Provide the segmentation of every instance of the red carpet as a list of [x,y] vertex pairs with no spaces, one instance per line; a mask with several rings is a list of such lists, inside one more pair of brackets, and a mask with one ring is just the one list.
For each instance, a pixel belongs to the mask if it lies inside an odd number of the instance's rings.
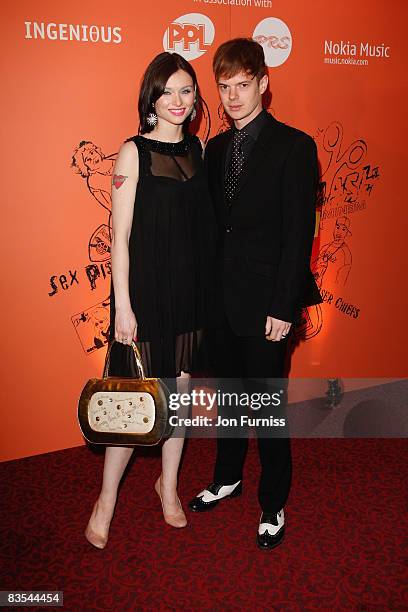
[[[257,551],[255,536],[259,513],[256,498],[258,463],[255,446],[251,446],[247,462],[243,497],[219,505],[213,512],[202,515],[188,513],[189,527],[179,531],[164,524],[159,500],[153,490],[153,484],[160,468],[160,457],[149,450],[132,464],[122,487],[107,548],[102,551],[91,548],[82,535],[99,488],[104,456],[81,447],[1,464],[1,562],[0,589],[63,590],[65,610],[258,610],[300,611],[317,610],[400,611],[408,609],[407,536],[407,494],[408,448],[405,440],[315,440],[293,440],[294,478],[290,499],[286,509],[287,531],[284,543],[272,552]],[[191,440],[188,445],[180,480],[180,496],[184,504],[211,480],[214,446],[212,440]]]

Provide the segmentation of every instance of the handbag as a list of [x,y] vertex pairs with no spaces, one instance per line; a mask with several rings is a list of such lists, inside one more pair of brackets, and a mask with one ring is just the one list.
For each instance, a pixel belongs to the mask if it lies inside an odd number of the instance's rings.
[[172,429],[169,425],[169,412],[168,405],[169,391],[165,384],[158,378],[146,378],[141,357],[136,344],[132,341],[132,347],[139,378],[119,377],[108,377],[111,350],[115,339],[108,344],[102,379],[93,378],[88,381],[81,392],[78,405],[78,420],[81,431],[85,439],[92,444],[119,445],[131,446],[142,445],[155,445],[171,434]]

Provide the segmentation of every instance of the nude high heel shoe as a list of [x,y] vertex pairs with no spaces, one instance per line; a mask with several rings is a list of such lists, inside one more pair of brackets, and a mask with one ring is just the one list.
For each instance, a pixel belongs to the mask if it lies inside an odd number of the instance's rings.
[[156,482],[154,487],[160,499],[162,506],[163,514],[165,522],[170,525],[177,528],[184,528],[187,524],[187,520],[184,512],[182,508],[181,503],[178,497],[177,498],[179,506],[179,510],[173,514],[166,514],[164,508],[162,496],[161,492],[162,484],[161,476],[160,475]]
[[98,501],[96,501],[94,505],[93,510],[86,529],[84,534],[89,543],[95,547],[99,549],[104,549],[108,541],[109,526],[106,533],[98,533],[93,530],[91,523],[96,513]]

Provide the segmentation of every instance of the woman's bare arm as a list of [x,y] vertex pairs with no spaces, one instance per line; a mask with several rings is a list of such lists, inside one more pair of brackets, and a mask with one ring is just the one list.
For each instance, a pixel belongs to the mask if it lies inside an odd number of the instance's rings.
[[116,159],[112,181],[112,243],[111,248],[113,285],[115,294],[115,307],[116,311],[115,324],[115,339],[122,341],[126,339],[128,344],[136,333],[136,319],[131,307],[129,292],[129,240],[133,218],[134,204],[138,178],[138,151],[136,146],[132,141],[123,144]]

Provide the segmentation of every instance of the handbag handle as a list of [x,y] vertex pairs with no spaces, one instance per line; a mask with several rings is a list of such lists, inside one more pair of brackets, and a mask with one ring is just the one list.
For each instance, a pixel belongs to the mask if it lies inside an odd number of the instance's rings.
[[[141,356],[138,348],[134,341],[132,340],[131,344],[133,351],[138,372],[139,375],[139,379],[145,379],[144,369]],[[103,378],[107,378],[109,369],[110,361],[110,355],[113,344],[117,341],[114,339],[109,342],[105,360],[104,370],[103,371]]]

